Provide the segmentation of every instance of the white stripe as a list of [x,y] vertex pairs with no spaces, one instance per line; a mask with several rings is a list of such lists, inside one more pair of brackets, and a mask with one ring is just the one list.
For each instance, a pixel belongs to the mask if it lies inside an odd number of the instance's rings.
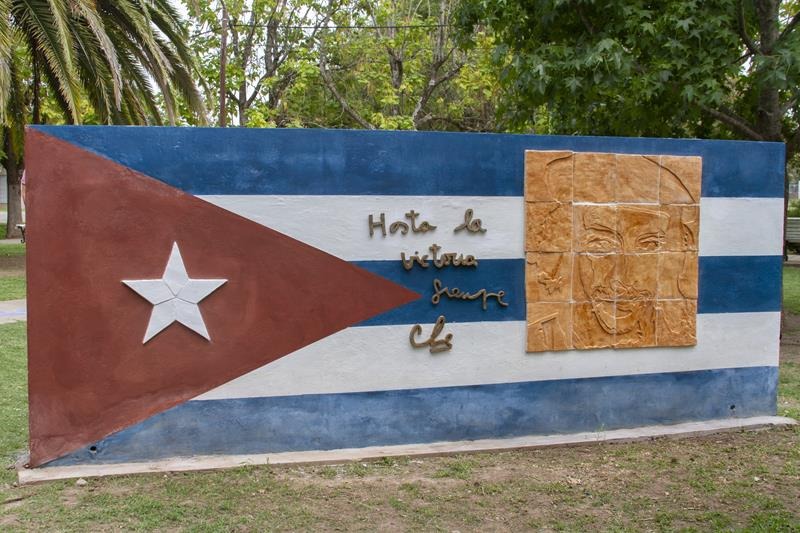
[[783,199],[779,198],[701,198],[700,213],[700,256],[738,256],[783,255]]
[[[397,260],[403,250],[408,255],[418,251],[424,254],[433,242],[442,247],[442,252],[456,252],[474,255],[478,258],[523,258],[524,220],[523,198],[519,197],[407,196],[201,196],[200,198],[348,261],[363,260]],[[379,230],[370,238],[368,220],[370,214],[377,223],[381,213],[385,213],[386,231],[394,221],[410,222],[404,215],[412,210],[420,214],[416,226],[425,220],[437,228],[426,233],[390,234],[383,238]],[[474,217],[482,220],[486,233],[453,232],[455,228],[464,221],[465,210],[469,208],[473,209]]]
[[[693,347],[574,351],[529,354],[525,353],[525,322],[488,322],[447,324],[444,333],[454,333],[453,350],[432,355],[427,349],[412,349],[409,344],[410,325],[399,325],[349,328],[319,341],[204,394],[197,399],[213,399],[369,391],[451,386],[654,373],[751,366],[777,366],[780,312],[703,314],[697,316],[698,345]],[[431,325],[425,325],[424,334],[430,333]]]
[[[410,196],[310,196],[216,195],[199,197],[216,205],[348,261],[365,260],[398,260],[402,251],[409,255],[417,251],[426,253],[433,242],[442,247],[442,252],[455,252],[474,255],[479,259],[524,258],[524,201],[521,197]],[[700,256],[730,256],[778,255],[782,254],[782,198],[701,198]],[[403,215],[413,209],[420,214],[418,225],[423,219],[438,227],[433,232],[369,236],[368,218],[371,213],[377,221],[381,212],[385,214],[387,228],[394,221],[408,221]],[[452,231],[464,220],[464,213],[470,207],[488,231],[478,234]]]

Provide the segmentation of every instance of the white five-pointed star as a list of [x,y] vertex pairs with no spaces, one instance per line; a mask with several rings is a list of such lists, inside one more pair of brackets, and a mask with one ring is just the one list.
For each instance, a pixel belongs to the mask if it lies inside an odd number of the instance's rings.
[[168,260],[165,271],[161,279],[149,280],[123,280],[121,281],[154,306],[143,341],[145,343],[174,322],[179,322],[208,340],[210,338],[198,305],[202,300],[226,282],[226,279],[190,279],[187,272],[177,243],[175,242]]

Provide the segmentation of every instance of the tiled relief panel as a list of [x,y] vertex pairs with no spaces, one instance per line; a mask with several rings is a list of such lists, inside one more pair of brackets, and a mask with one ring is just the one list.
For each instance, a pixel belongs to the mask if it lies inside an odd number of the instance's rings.
[[525,162],[527,348],[531,352],[576,349],[666,346],[688,346],[696,344],[699,214],[702,162],[699,156],[639,155],[561,151],[526,151]]

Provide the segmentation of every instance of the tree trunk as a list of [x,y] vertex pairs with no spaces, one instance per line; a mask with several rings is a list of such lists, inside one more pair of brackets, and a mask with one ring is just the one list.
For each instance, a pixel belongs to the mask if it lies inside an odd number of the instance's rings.
[[239,127],[247,127],[247,109],[245,103],[239,103],[238,106],[239,123]]
[[33,52],[32,57],[33,82],[32,89],[32,122],[35,124],[41,124],[41,96],[40,98],[41,81],[38,57],[38,52]]
[[221,37],[220,64],[219,100],[220,109],[219,112],[219,127],[226,127],[227,123],[226,106],[226,94],[227,90],[226,81],[227,51],[228,16],[226,5],[223,3]]
[[7,175],[7,221],[6,238],[17,238],[21,237],[21,233],[16,224],[23,224],[21,198],[21,181],[22,167],[19,163],[19,154],[17,154],[10,137],[10,132],[6,129],[3,136],[4,140],[4,148],[6,156],[3,162]]
[[402,92],[400,90],[403,82],[404,70],[403,58],[395,53],[392,49],[388,49],[390,71],[391,73],[391,80],[392,86],[398,95],[399,100],[399,104],[391,104],[391,116],[399,116],[404,105],[403,96]]
[[[758,102],[756,122],[756,129],[767,141],[783,141],[782,134],[782,113],[779,90],[776,85],[766,85],[761,88],[758,98]],[[760,37],[760,53],[766,56],[771,56],[774,52],[774,47],[780,34],[779,19],[779,8],[780,2],[776,0],[761,0],[756,2],[756,12],[758,20]]]
[[[764,140],[781,142],[785,140],[782,134],[782,111],[778,86],[765,84],[761,89],[759,94],[756,115],[756,129],[762,136]],[[780,0],[757,0],[754,5],[759,28],[760,40],[757,51],[766,56],[773,55],[775,45],[780,35],[779,16]],[[783,252],[784,260],[788,258],[787,243],[785,237],[788,209],[789,178],[787,170],[788,159],[789,155],[787,150],[787,158],[785,162],[784,201],[784,241]]]
[[[240,85],[238,90],[239,96],[237,103],[239,119],[239,127],[247,127],[247,111],[248,107],[247,102],[246,83],[244,80]],[[246,65],[244,65],[244,69],[246,69]]]

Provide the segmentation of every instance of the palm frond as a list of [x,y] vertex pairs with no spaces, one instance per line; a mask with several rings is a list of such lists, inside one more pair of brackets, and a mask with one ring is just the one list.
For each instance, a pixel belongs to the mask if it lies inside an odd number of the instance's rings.
[[[8,15],[0,15],[0,125],[5,124],[7,109],[11,88],[11,64],[14,44],[13,29],[10,23],[10,19]],[[6,14],[11,12],[11,0],[0,0],[0,14]]]
[[103,57],[109,63],[109,72],[113,83],[114,95],[114,99],[117,107],[119,107],[121,99],[122,73],[117,57],[116,50],[106,31],[103,23],[93,4],[84,0],[73,0],[75,3],[75,10],[85,22],[103,53]]
[[92,30],[84,25],[75,25],[72,29],[72,36],[76,44],[77,54],[76,54],[82,87],[102,123],[111,123],[113,114],[118,110],[121,104],[121,84],[115,83],[115,76],[101,49]]
[[[80,122],[81,100],[85,98],[102,123],[161,123],[163,113],[172,124],[176,121],[179,97],[203,122],[207,118],[202,96],[195,81],[198,71],[195,57],[188,45],[188,35],[183,21],[172,0],[0,0],[0,124],[10,108],[10,99],[14,93],[11,63],[17,54],[29,61],[35,56],[42,76],[42,84],[46,85],[69,122]],[[23,46],[15,54],[15,43]],[[18,72],[28,72],[27,67]]]
[[194,80],[195,76],[199,73],[196,56],[189,48],[187,26],[169,0],[153,0],[154,8],[150,10],[153,22],[158,29],[166,38],[166,42],[162,39],[162,49],[175,70],[172,80],[175,87],[182,95],[193,112],[198,116],[201,124],[207,124],[207,110],[201,93]]
[[69,18],[65,1],[59,0],[14,0],[11,7],[11,14],[21,31],[25,33],[32,48],[39,52],[45,60],[46,69],[51,75],[51,85],[59,95],[67,113],[74,122],[80,121],[79,108],[80,94],[78,77],[73,60],[71,39],[69,33]]

